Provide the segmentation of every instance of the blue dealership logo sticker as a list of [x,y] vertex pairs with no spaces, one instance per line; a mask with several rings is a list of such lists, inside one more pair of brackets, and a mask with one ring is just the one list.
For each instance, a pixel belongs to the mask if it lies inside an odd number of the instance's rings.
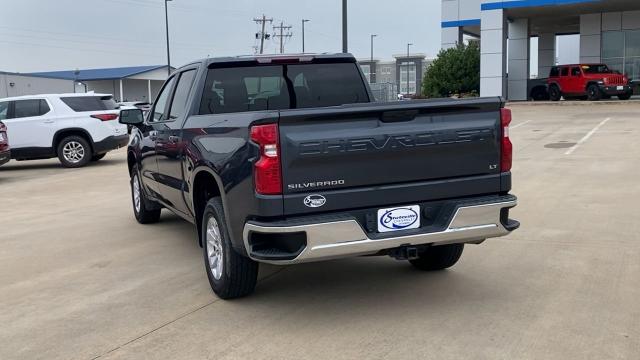
[[410,227],[415,224],[418,220],[418,213],[412,209],[406,208],[400,208],[396,209],[392,209],[383,214],[380,218],[380,225],[388,229],[394,230],[403,229]]

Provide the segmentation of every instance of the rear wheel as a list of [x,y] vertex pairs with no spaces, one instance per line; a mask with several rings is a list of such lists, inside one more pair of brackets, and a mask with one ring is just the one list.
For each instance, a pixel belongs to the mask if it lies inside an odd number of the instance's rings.
[[551,85],[549,88],[549,97],[551,101],[558,101],[561,99],[562,95],[558,86],[556,85]]
[[618,96],[619,99],[622,100],[629,100],[631,98],[632,94],[632,92],[627,92],[627,93],[619,95]]
[[100,154],[94,155],[91,159],[91,161],[96,162],[102,159],[106,156],[106,153],[102,153],[104,154]]
[[203,250],[205,268],[210,285],[215,294],[222,299],[231,299],[246,296],[254,292],[257,281],[259,267],[258,263],[237,253],[233,248],[227,227],[223,207],[220,198],[212,198],[207,204],[202,218],[201,239]]
[[433,246],[426,249],[426,251],[420,254],[418,259],[410,260],[410,263],[415,267],[421,270],[430,271],[434,271],[446,269],[456,264],[462,254],[464,248],[464,244],[449,244],[451,245]]
[[161,215],[161,207],[153,202],[147,199],[143,189],[137,165],[132,168],[131,184],[132,202],[135,218],[141,224],[149,224],[158,222]]
[[591,101],[599,101],[602,97],[603,95],[598,86],[598,85],[593,84],[588,86],[587,91],[588,100]]
[[58,158],[63,166],[69,168],[76,168],[85,166],[92,159],[92,150],[87,140],[80,136],[73,135],[63,138],[59,143],[57,149]]

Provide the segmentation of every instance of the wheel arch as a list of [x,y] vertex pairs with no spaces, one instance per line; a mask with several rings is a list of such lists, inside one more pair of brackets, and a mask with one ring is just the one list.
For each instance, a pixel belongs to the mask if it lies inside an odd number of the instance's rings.
[[194,220],[198,233],[198,241],[201,247],[203,245],[201,240],[202,222],[202,216],[207,203],[212,198],[220,196],[225,214],[225,218],[229,219],[224,190],[220,176],[208,167],[204,166],[199,168],[198,168],[193,172],[190,195],[190,200],[194,216]]
[[585,86],[585,91],[588,90],[589,87],[593,85],[598,86],[599,86],[598,82],[594,80],[590,80],[592,81],[588,81]]
[[131,176],[132,174],[133,168],[137,162],[137,159],[135,153],[132,151],[130,149],[127,153],[127,162],[129,174]]
[[52,147],[55,154],[57,157],[57,149],[59,144],[61,140],[68,136],[78,136],[82,137],[87,140],[91,148],[92,152],[93,152],[95,148],[93,139],[89,133],[89,132],[84,129],[80,128],[66,128],[57,131],[54,135],[52,142]]
[[560,92],[562,92],[562,88],[559,83],[560,82],[554,81],[550,83],[549,82],[548,89],[549,89],[554,86],[557,87]]

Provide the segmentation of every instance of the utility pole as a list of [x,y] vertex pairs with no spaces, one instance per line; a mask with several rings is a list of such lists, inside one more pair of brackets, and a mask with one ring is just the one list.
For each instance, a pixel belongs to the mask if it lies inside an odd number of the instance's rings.
[[293,26],[284,26],[282,21],[279,26],[274,26],[273,29],[279,31],[279,34],[275,34],[274,36],[279,38],[280,42],[280,54],[284,54],[284,39],[292,37],[292,34],[289,32],[285,34],[284,32],[285,30],[289,31],[292,27]]
[[348,13],[348,7],[347,0],[342,0],[342,52],[344,53],[348,53],[348,21],[347,23],[348,16],[347,11]]
[[410,65],[409,67],[410,47],[414,44],[412,43],[408,43],[407,46],[407,60],[406,64],[407,72],[407,94],[411,93],[410,92],[409,81],[409,73]]
[[302,19],[302,53],[305,53],[305,23],[311,21],[307,19]]
[[378,36],[376,34],[372,34],[371,37],[371,59],[370,59],[373,64],[374,58],[374,38]]
[[259,53],[263,55],[264,49],[264,43],[265,39],[269,39],[270,35],[265,33],[265,27],[267,22],[272,23],[274,19],[270,18],[268,20],[264,14],[263,14],[262,18],[255,18],[252,20],[258,24],[261,24],[261,30],[257,35],[256,33],[256,38],[260,38],[260,48]]
[[[171,73],[170,51],[169,34],[168,12],[167,3],[173,0],[166,0],[164,1],[165,13],[166,36],[167,63],[168,71],[168,75],[172,74]],[[123,101],[122,99],[119,100]]]

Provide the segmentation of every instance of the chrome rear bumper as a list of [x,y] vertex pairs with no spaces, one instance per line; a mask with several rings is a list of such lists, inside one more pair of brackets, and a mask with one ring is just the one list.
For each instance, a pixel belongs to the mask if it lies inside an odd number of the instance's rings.
[[[437,245],[456,243],[470,243],[507,235],[511,232],[501,221],[501,209],[510,208],[517,206],[517,200],[513,200],[469,206],[460,206],[455,212],[445,230],[436,232],[422,233],[375,239],[371,239],[355,219],[287,226],[269,226],[250,222],[245,225],[243,236],[245,248],[250,257],[256,261],[279,265],[283,265],[324,260],[345,257],[374,254],[382,250],[391,249],[403,246],[432,244]],[[252,255],[249,240],[251,232],[273,234],[306,233],[306,246],[298,256],[291,260],[267,260],[258,258]]]

